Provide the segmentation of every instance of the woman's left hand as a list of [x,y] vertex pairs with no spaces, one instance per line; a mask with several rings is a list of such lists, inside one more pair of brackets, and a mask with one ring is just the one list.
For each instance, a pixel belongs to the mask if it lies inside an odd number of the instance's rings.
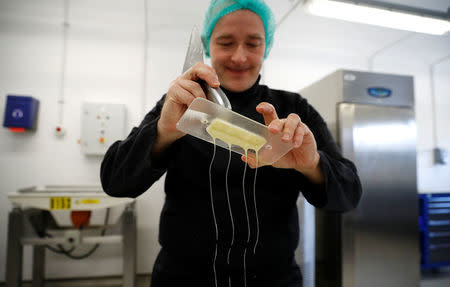
[[[257,112],[263,115],[265,123],[268,127],[269,131],[274,134],[281,134],[281,140],[284,142],[291,142],[293,146],[291,150],[272,165],[277,168],[295,169],[303,174],[312,181],[316,183],[323,183],[323,176],[319,166],[320,156],[317,150],[316,142],[313,134],[308,127],[303,123],[298,115],[294,113],[289,114],[287,118],[279,119],[275,109],[272,105],[266,102],[261,102],[256,108]],[[253,168],[265,165],[260,162],[256,166],[256,158],[249,155],[247,160],[243,155],[242,160],[246,161]]]

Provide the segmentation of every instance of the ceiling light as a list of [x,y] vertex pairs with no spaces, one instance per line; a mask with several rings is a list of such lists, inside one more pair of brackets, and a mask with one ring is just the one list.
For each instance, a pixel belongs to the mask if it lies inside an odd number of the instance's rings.
[[[415,9],[420,15],[415,15],[413,7],[407,7],[409,11],[402,11],[399,9],[394,9],[390,6],[384,3],[385,7],[380,6],[381,2],[372,1],[378,5],[378,7],[371,5],[371,1],[355,1],[356,3],[351,3],[340,0],[307,0],[305,4],[305,8],[309,13],[320,16],[355,22],[368,24],[397,29],[437,35],[441,35],[450,30],[450,21],[441,18],[424,16],[428,10]],[[434,11],[429,11],[435,14],[438,14]],[[448,15],[443,13],[441,15]]]

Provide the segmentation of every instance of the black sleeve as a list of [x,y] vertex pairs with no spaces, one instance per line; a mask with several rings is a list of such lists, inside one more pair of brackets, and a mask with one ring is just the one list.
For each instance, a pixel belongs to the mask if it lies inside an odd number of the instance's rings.
[[301,97],[298,108],[303,122],[310,128],[315,138],[320,156],[320,167],[325,179],[324,185],[320,187],[313,184],[303,177],[300,188],[307,201],[317,207],[322,208],[328,211],[338,212],[342,212],[350,210],[356,207],[360,199],[362,191],[361,185],[355,165],[349,160],[343,157],[338,146],[334,140],[325,122],[318,112]]
[[144,119],[138,127],[134,127],[126,139],[121,141],[117,141],[110,146],[104,157],[101,165],[100,176],[103,189],[108,195],[116,197],[136,197],[144,192],[165,173],[166,167],[161,164],[165,160],[158,160],[158,162],[153,162],[150,158],[152,147],[157,135],[157,125],[165,96],[157,102],[156,106],[146,115]]

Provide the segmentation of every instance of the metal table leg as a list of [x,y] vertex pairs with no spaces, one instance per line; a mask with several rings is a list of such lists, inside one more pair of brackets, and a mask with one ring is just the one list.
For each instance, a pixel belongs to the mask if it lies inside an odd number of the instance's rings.
[[40,245],[38,246],[34,246],[33,249],[33,272],[32,283],[32,287],[42,287],[44,286],[45,276],[45,246]]
[[123,287],[136,287],[136,248],[137,242],[136,233],[137,235],[136,217],[134,211],[133,205],[128,205],[126,209],[123,214],[122,221],[123,248],[123,255],[124,259],[123,264]]
[[7,252],[6,277],[6,287],[20,287],[22,282],[22,269],[23,251],[23,247],[21,243],[21,239],[23,231],[23,223],[24,217],[22,211],[18,208],[14,208],[9,214],[7,248]]

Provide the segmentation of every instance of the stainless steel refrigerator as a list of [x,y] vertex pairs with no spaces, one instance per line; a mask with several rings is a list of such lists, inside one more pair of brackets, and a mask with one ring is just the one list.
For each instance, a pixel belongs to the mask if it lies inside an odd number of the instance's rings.
[[328,213],[310,207],[301,197],[298,203],[302,228],[301,243],[298,250],[297,259],[304,269],[305,287],[321,286],[334,287],[410,287],[419,286],[420,276],[419,236],[418,223],[418,202],[416,178],[416,126],[415,122],[413,78],[409,76],[395,75],[346,70],[338,70],[304,89],[300,92],[321,114],[341,148],[344,155],[356,164],[363,188],[363,195],[358,207],[353,211],[343,214]]

